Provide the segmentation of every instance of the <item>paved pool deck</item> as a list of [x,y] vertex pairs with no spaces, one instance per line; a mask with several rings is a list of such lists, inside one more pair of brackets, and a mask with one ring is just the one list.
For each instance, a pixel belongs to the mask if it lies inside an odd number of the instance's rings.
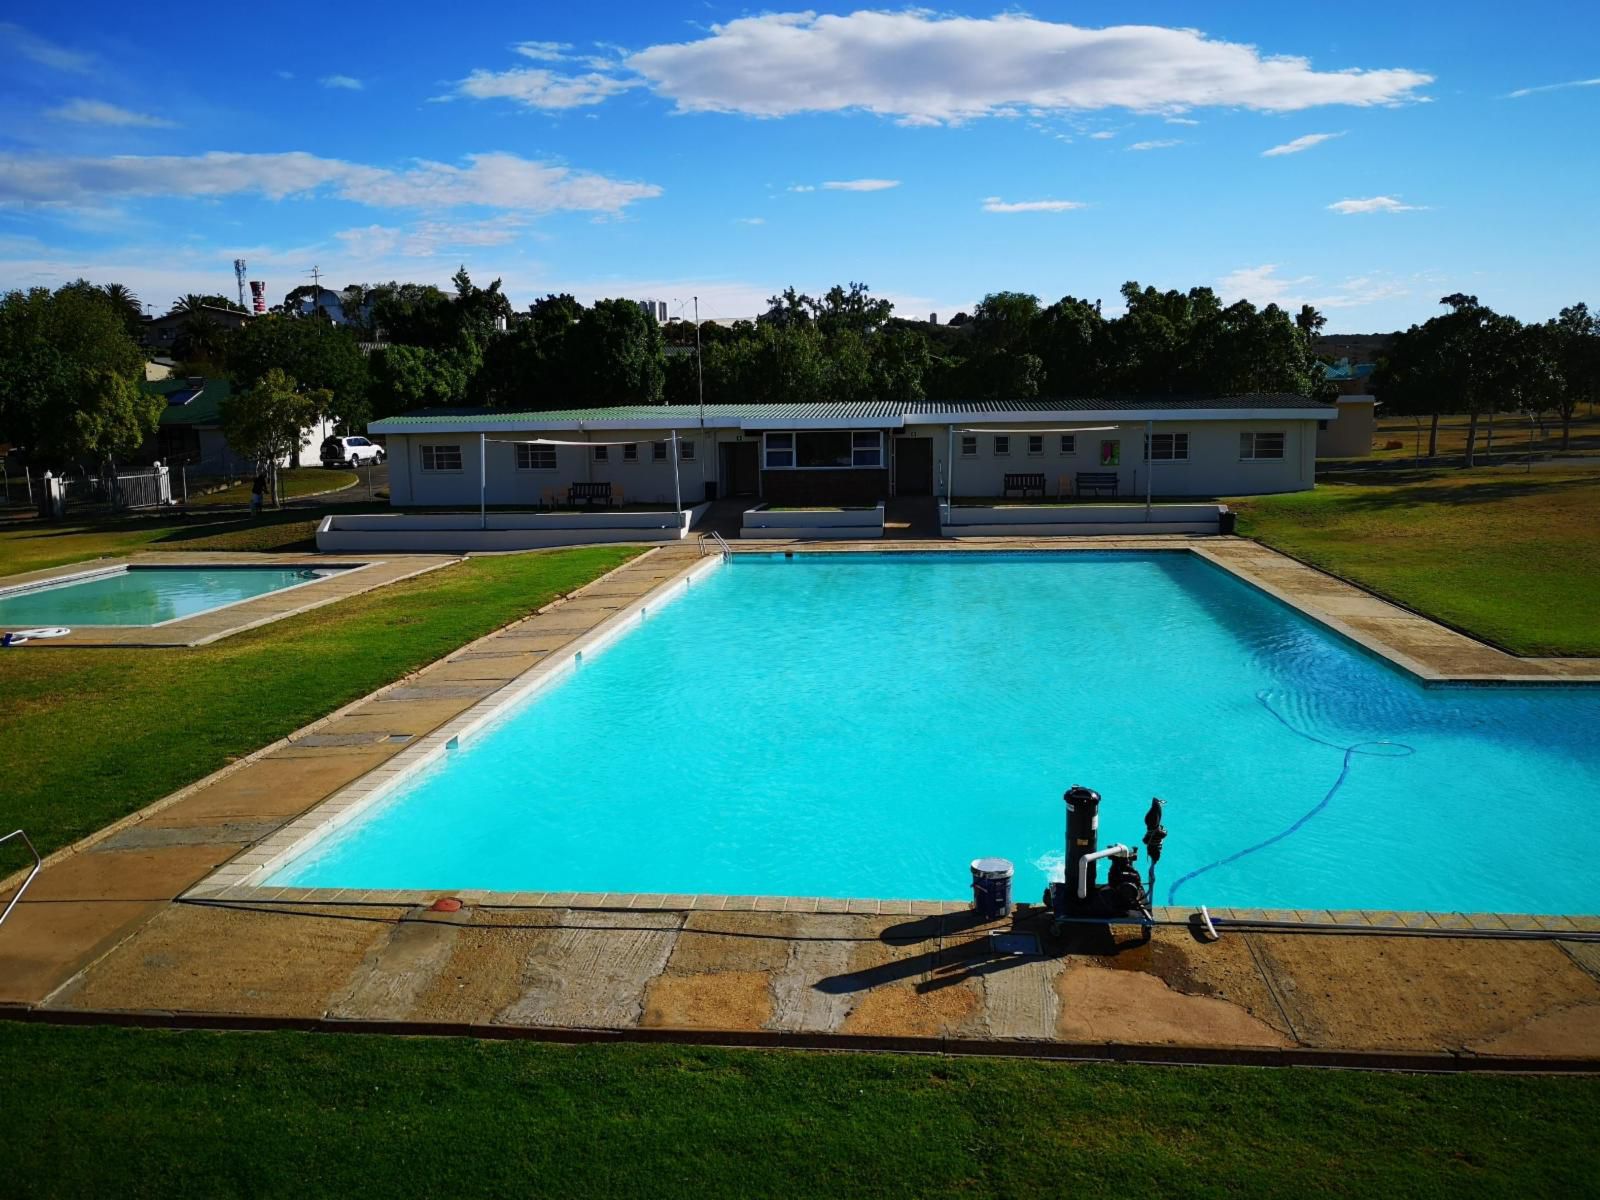
[[338,574],[155,626],[78,626],[65,636],[30,641],[21,649],[36,650],[57,647],[169,648],[199,646],[462,561],[461,556],[437,555],[332,556],[320,559],[315,553],[154,552],[80,562],[0,578],[0,589],[96,575],[128,567],[194,567],[263,566],[316,569],[347,568]]
[[[460,912],[431,912],[436,893],[364,893],[263,888],[236,882],[260,874],[273,838],[352,786],[396,770],[398,757],[477,718],[473,709],[552,664],[705,561],[687,544],[649,551],[591,585],[54,855],[0,932],[0,1013],[29,1019],[170,1021],[182,1024],[271,1024],[568,1038],[648,1038],[1137,1058],[1449,1067],[1600,1069],[1600,918],[1472,914],[1219,912],[1238,923],[1210,944],[1182,925],[1158,927],[1149,943],[1132,930],[1086,930],[1052,943],[1036,910],[1018,910],[1017,930],[1040,935],[1037,953],[1002,955],[963,907],[939,902],[760,897],[459,893]],[[1239,538],[1082,538],[1081,549],[1194,550],[1439,681],[1561,682],[1600,678],[1600,663],[1515,659]],[[1069,549],[1059,540],[863,543],[858,550]],[[1287,917],[1336,929],[1319,933],[1266,929],[1260,921]],[[740,549],[851,550],[840,544]]]

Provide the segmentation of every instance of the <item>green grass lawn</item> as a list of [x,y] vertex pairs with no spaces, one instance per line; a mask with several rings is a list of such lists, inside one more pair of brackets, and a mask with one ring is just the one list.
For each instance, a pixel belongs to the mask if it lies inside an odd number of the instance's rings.
[[0,746],[5,746],[5,784],[0,789],[0,828],[25,827],[43,853],[87,834],[578,587],[639,553],[632,547],[599,547],[475,558],[195,649],[98,649],[38,648],[0,652]]
[[[364,481],[365,476],[346,469],[333,470],[319,467],[303,467],[282,470],[278,478],[283,498],[289,499],[350,488]],[[247,478],[230,487],[203,495],[190,494],[190,506],[201,507],[223,505],[248,505],[251,498],[252,480]]]
[[[0,577],[100,557],[114,557],[142,551],[294,551],[315,549],[314,530],[327,511],[318,507],[266,511],[258,517],[237,513],[212,513],[202,509],[190,515],[174,512],[132,517],[73,517],[61,522],[33,520],[0,524]],[[384,504],[339,506],[337,512],[386,511]]]
[[1373,591],[1522,655],[1600,656],[1600,624],[1594,600],[1600,592],[1600,471],[1490,469],[1399,471],[1323,478],[1314,491],[1228,501],[1240,513],[1239,532],[1356,582]]
[[1600,1080],[1397,1075],[1232,1068],[1168,1068],[631,1046],[589,1046],[295,1033],[231,1034],[0,1024],[0,1078],[7,1079],[6,1195],[23,1196],[731,1196],[1051,1196],[1094,1197],[1263,1196],[1593,1196],[1597,1166],[1592,1131],[1600,1121]]

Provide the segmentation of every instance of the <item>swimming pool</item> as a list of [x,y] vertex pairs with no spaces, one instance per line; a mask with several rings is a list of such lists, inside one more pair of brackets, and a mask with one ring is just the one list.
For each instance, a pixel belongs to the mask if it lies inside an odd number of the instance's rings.
[[1187,553],[1078,552],[737,555],[611,644],[394,788],[377,804],[273,873],[271,885],[957,899],[967,896],[969,860],[999,854],[1017,864],[1017,896],[1034,900],[1061,866],[1065,788],[1082,783],[1102,792],[1101,842],[1137,839],[1151,795],[1166,799],[1169,836],[1155,891],[1158,903],[1244,907],[1572,913],[1600,911],[1597,893],[1600,689],[1425,686],[1207,561]]
[[349,569],[295,566],[273,567],[190,566],[162,567],[132,565],[0,591],[0,630],[37,626],[157,626],[326,578]]

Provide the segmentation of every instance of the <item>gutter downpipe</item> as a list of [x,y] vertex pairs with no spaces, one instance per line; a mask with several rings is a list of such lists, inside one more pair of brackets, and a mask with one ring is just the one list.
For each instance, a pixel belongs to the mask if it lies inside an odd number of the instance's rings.
[[947,429],[947,450],[945,483],[946,487],[946,507],[945,518],[954,529],[953,496],[953,478],[955,461],[954,452],[954,427],[953,422]]
[[1151,521],[1151,500],[1153,480],[1153,420],[1147,420],[1146,424],[1145,447],[1146,492],[1145,519],[1146,523]]
[[480,530],[486,530],[486,436],[485,432],[480,432]]
[[679,462],[681,455],[681,439],[677,430],[673,430],[669,441],[672,457],[674,474],[676,510],[678,515],[680,530],[682,526],[683,509],[681,495],[681,486],[679,472]]

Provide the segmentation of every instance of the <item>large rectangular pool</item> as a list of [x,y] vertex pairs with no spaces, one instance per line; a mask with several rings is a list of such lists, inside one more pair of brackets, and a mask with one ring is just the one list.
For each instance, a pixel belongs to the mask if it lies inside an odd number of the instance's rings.
[[209,612],[274,592],[304,585],[339,573],[348,568],[221,566],[150,567],[136,565],[0,591],[0,629],[15,630],[27,627],[154,626]]
[[1241,907],[1572,913],[1600,912],[1600,823],[1592,818],[1600,787],[1600,689],[1425,686],[1208,562],[1189,553],[958,553],[737,555],[610,645],[396,787],[371,809],[275,872],[272,885],[951,899],[967,896],[969,860],[999,854],[1016,863],[1018,898],[1036,899],[1062,862],[1064,789],[1078,783],[1102,792],[1101,842],[1136,840],[1151,796],[1166,799],[1169,836],[1154,898],[1160,903]]

